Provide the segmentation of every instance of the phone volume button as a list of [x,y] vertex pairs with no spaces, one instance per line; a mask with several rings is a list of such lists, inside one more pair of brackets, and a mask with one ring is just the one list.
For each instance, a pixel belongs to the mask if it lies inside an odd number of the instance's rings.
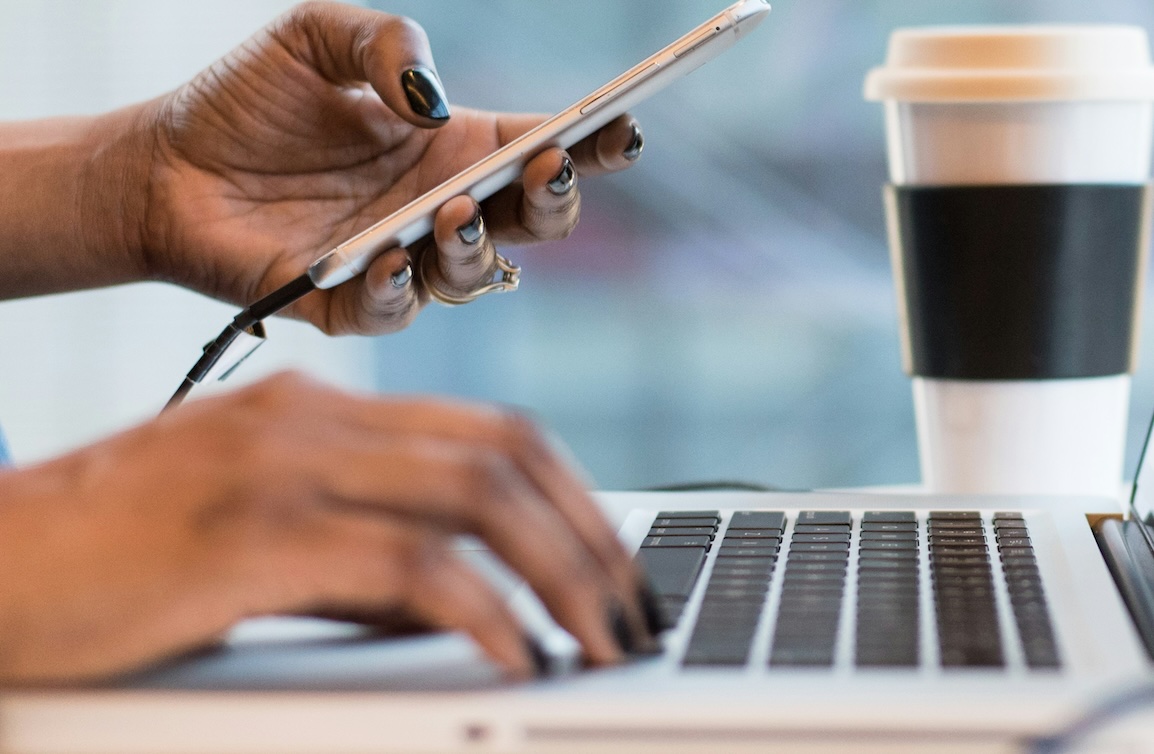
[[714,37],[722,31],[721,23],[711,26],[673,52],[677,59],[694,50]]
[[580,113],[584,115],[593,112],[614,98],[614,96],[642,79],[659,67],[659,63],[654,62],[620,82],[607,91],[599,95],[582,107]]

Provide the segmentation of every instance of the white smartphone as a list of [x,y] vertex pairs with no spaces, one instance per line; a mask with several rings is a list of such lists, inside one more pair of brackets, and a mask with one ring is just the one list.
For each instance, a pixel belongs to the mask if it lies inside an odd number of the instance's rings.
[[308,276],[316,288],[331,288],[363,272],[375,257],[391,248],[408,246],[432,232],[434,215],[449,199],[466,194],[479,202],[516,180],[530,160],[548,147],[568,148],[662,88],[714,58],[759,24],[771,9],[766,0],[741,0],[566,109],[319,258],[308,268]]

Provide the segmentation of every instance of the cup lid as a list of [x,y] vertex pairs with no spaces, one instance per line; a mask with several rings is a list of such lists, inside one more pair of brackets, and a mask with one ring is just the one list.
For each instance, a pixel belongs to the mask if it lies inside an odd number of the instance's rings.
[[895,30],[890,36],[886,64],[869,71],[865,83],[865,99],[929,102],[1032,100],[1154,100],[1154,76],[1145,31],[1141,27],[1121,25],[1009,25],[906,28]]

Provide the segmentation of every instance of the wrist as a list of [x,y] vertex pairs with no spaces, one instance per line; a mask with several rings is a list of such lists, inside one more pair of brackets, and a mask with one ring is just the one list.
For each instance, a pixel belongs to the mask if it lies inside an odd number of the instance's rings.
[[26,296],[108,285],[142,279],[147,273],[141,256],[141,230],[146,205],[149,146],[146,106],[139,106],[100,116],[57,118],[0,125],[0,206],[5,207],[0,216],[0,298]]
[[156,142],[157,103],[148,102],[119,110],[94,118],[86,132],[84,152],[87,156],[81,167],[76,211],[78,236],[77,245],[82,255],[99,265],[101,272],[96,273],[107,285],[156,278],[146,250],[151,170]]

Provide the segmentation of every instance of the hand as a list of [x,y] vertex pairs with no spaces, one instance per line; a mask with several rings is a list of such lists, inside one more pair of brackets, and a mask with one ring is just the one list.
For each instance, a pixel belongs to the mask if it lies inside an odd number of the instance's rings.
[[[425,35],[412,21],[373,11],[328,3],[308,3],[293,10],[173,94],[151,105],[140,122],[147,124],[147,192],[139,234],[145,269],[151,274],[227,300],[248,304],[302,273],[315,258],[536,125],[542,117],[455,109],[450,118]],[[529,162],[521,182],[488,199],[482,210],[467,196],[449,201],[436,216],[434,239],[413,249],[385,252],[363,275],[332,290],[313,292],[288,311],[330,333],[381,333],[405,327],[428,298],[418,275],[408,282],[406,268],[419,269],[420,255],[434,253],[445,285],[451,293],[467,293],[492,279],[496,266],[493,241],[521,243],[565,237],[576,225],[580,204],[573,171],[584,176],[625,168],[639,153],[642,137],[633,120],[625,115],[566,153],[552,148]],[[402,81],[417,81],[409,96]]]
[[273,614],[400,615],[432,626],[465,630],[509,673],[524,676],[534,670],[522,631],[497,594],[453,553],[450,538],[462,532],[479,536],[535,589],[558,622],[579,640],[592,664],[622,660],[623,644],[641,647],[652,641],[638,602],[638,577],[632,562],[574,474],[526,419],[494,409],[427,401],[378,400],[353,396],[284,374],[230,394],[196,402],[106,441],[34,468],[0,475],[0,685],[72,682],[124,671],[205,643],[245,617]]

